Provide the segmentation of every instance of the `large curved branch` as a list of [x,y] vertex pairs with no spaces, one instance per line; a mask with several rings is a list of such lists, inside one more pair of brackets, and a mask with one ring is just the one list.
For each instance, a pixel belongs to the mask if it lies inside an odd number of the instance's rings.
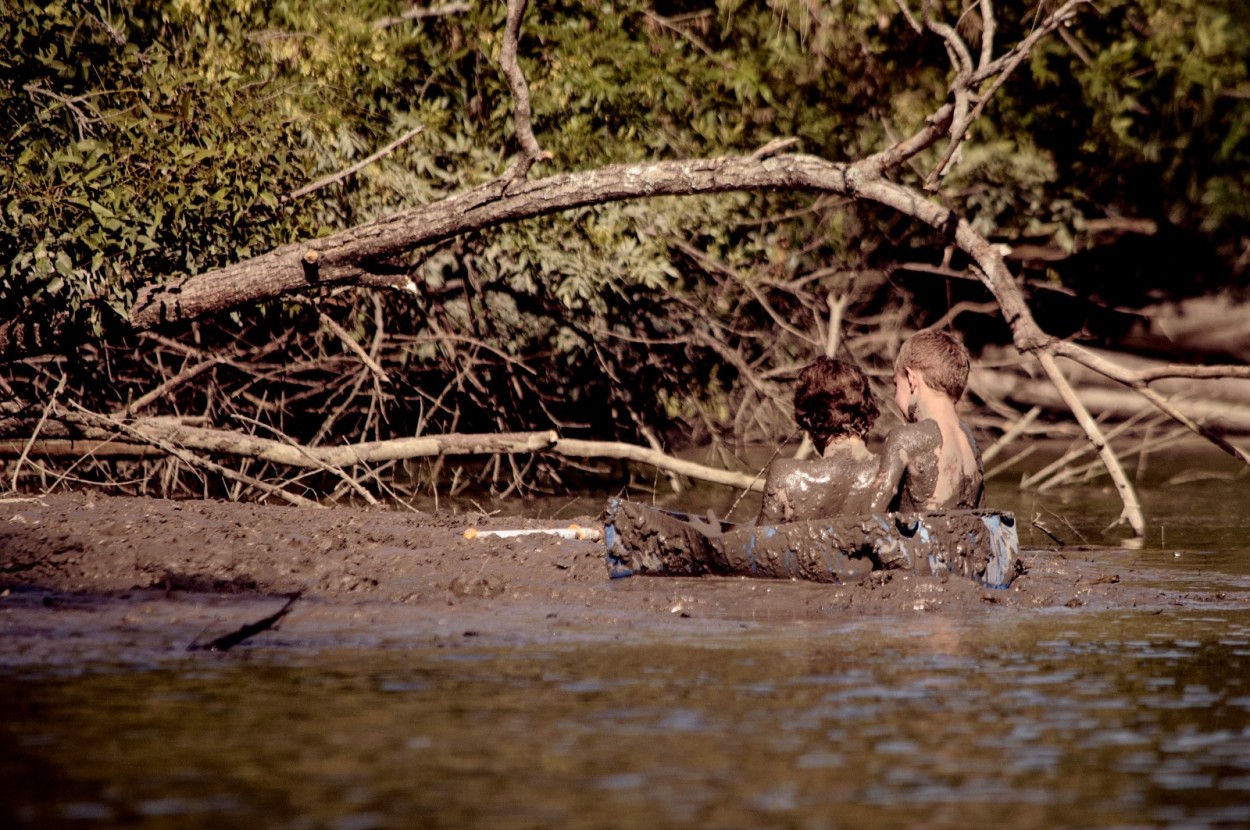
[[[854,190],[845,165],[806,155],[781,155],[761,159],[750,156],[607,166],[598,170],[561,174],[522,183],[505,193],[506,180],[499,179],[442,201],[402,211],[332,235],[282,247],[252,259],[201,274],[142,289],[127,321],[133,329],[146,330],[168,321],[195,319],[248,302],[266,301],[319,284],[356,283],[368,275],[375,264],[461,234],[579,207],[656,196],[705,194],[745,190],[784,189],[815,190],[850,195]],[[0,352],[4,346],[4,335],[0,333]]]

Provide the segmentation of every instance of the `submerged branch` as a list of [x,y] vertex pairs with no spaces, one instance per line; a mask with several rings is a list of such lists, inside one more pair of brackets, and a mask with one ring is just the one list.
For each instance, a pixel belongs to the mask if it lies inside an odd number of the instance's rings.
[[299,591],[290,596],[285,604],[275,613],[256,622],[245,625],[235,631],[217,638],[202,646],[194,642],[188,646],[188,651],[200,650],[218,652],[224,652],[257,635],[275,627],[280,620],[288,614],[294,604],[302,595]]

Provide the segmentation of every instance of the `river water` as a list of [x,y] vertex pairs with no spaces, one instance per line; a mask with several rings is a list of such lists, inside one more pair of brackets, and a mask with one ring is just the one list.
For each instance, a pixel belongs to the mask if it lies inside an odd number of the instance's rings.
[[[1051,609],[958,618],[926,613],[905,624],[829,619],[752,626],[736,634],[647,633],[632,639],[599,639],[448,649],[416,644],[284,654],[257,648],[223,659],[146,666],[0,669],[0,825],[8,827],[529,828],[1159,827],[1250,827],[1250,500],[1237,480],[1206,480],[1143,489],[1151,531],[1139,550],[1122,544],[1098,553],[1111,561],[1144,566],[1163,589],[1222,593],[1229,599],[1142,609]],[[1102,527],[1116,514],[1114,495],[1094,485],[1043,498],[995,485],[991,501],[1017,511],[1027,544],[1049,544],[1030,523],[1035,517],[1066,542],[1108,543]]]

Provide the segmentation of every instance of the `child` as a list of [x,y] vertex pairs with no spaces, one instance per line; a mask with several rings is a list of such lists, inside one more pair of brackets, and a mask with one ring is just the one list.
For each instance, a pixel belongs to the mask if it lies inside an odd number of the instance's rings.
[[885,443],[869,512],[950,510],[981,507],[983,495],[983,470],[980,454],[969,428],[959,419],[955,406],[965,390],[971,361],[965,347],[947,333],[926,330],[911,337],[902,345],[894,367],[895,399],[908,422],[890,431]]
[[779,459],[768,466],[759,525],[869,512],[879,466],[878,458],[865,447],[864,438],[875,422],[879,409],[864,373],[851,363],[822,356],[803,369],[799,376],[794,395],[795,420],[808,434],[822,458],[809,461]]

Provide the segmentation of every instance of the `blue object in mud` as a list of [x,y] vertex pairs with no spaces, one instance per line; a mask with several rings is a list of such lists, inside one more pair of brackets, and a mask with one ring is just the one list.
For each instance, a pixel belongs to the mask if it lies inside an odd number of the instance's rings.
[[948,573],[968,578],[989,588],[1007,588],[1020,569],[1015,517],[1010,512],[986,510],[951,511],[849,516],[763,526],[729,523],[613,498],[608,501],[604,515],[606,558],[609,574],[614,578],[638,575],[696,576],[706,574],[798,579],[829,583],[859,582],[874,570],[905,570],[924,575]]

